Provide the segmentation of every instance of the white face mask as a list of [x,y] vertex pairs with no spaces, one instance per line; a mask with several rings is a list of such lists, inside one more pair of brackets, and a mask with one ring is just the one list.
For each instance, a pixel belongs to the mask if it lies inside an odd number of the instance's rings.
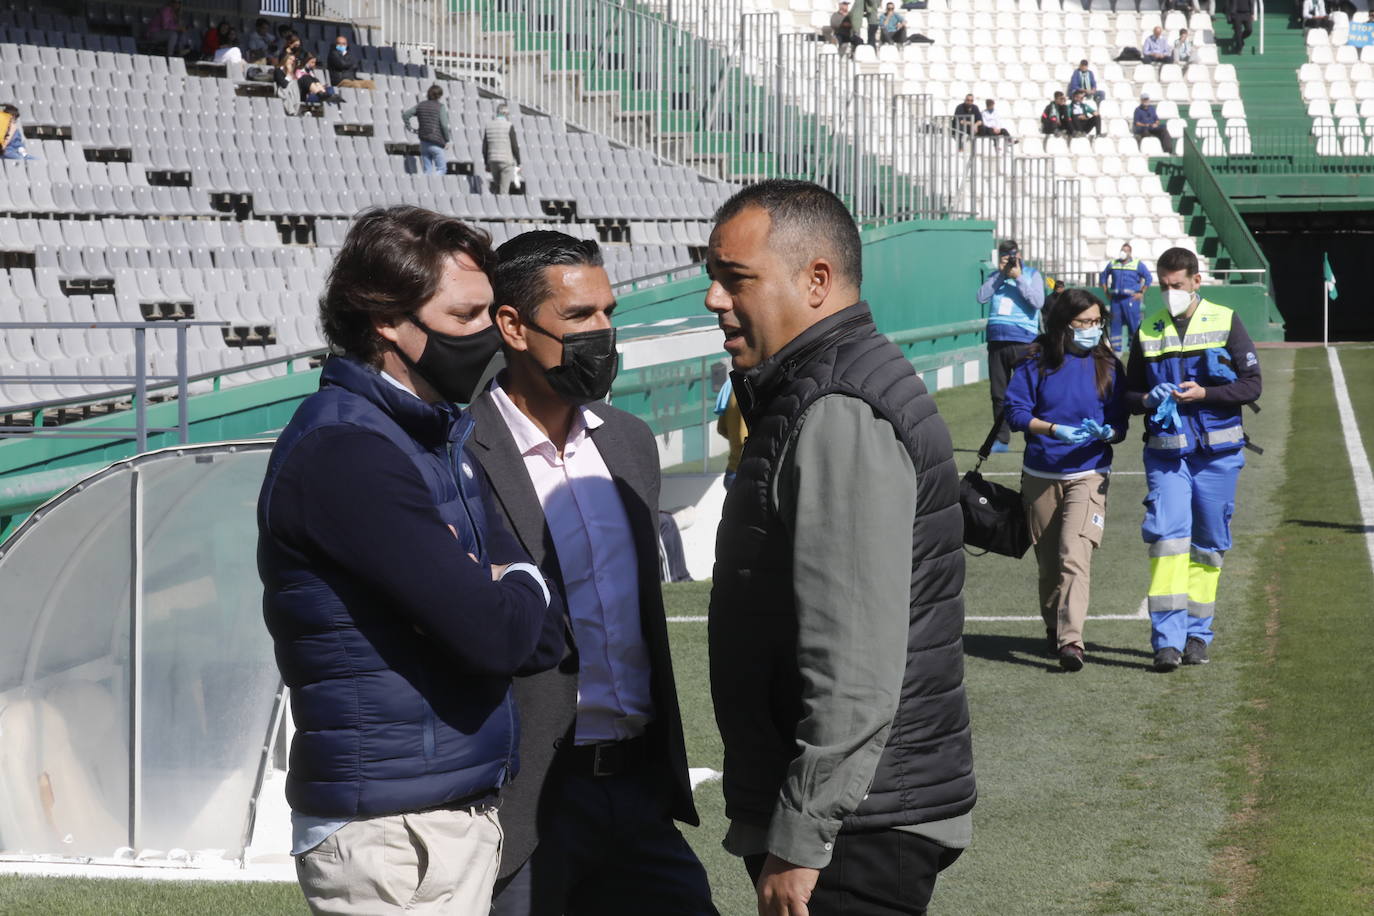
[[1176,318],[1181,316],[1187,312],[1192,303],[1192,292],[1184,290],[1172,289],[1165,289],[1163,293],[1164,300],[1170,315]]

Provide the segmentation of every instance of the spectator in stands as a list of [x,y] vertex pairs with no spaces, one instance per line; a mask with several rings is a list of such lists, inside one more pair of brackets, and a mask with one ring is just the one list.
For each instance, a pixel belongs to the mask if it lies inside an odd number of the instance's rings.
[[1311,28],[1322,28],[1330,32],[1333,26],[1332,20],[1328,13],[1324,0],[1304,0],[1301,15],[1304,29]]
[[894,2],[888,2],[885,10],[879,21],[880,28],[879,35],[882,44],[904,44],[907,38],[906,31],[905,17],[902,12],[896,9]]
[[149,42],[165,42],[166,53],[168,57],[187,54],[191,50],[192,44],[187,28],[181,22],[181,0],[171,0],[171,2],[159,9],[148,24],[145,37]]
[[1067,89],[1069,94],[1081,89],[1091,96],[1095,102],[1101,102],[1105,97],[1105,92],[1098,87],[1094,73],[1089,67],[1088,59],[1081,59],[1078,66],[1071,76]]
[[279,37],[273,33],[267,20],[263,18],[258,18],[255,23],[254,31],[249,35],[245,44],[246,56],[252,61],[255,54],[260,53],[265,58],[275,58],[281,43]]
[[238,34],[236,30],[230,27],[225,35],[223,41],[213,55],[213,61],[217,63],[235,64],[243,62],[243,55],[238,43]]
[[847,2],[840,2],[836,12],[831,15],[828,33],[823,33],[823,39],[838,46],[840,54],[848,53],[852,54],[853,49],[862,43],[860,36],[855,33],[851,16],[850,8],[851,4]]
[[1071,132],[1071,121],[1070,106],[1064,92],[1056,91],[1052,100],[1041,113],[1041,133],[1047,135],[1066,134]]
[[957,105],[954,111],[955,126],[956,130],[971,137],[976,135],[982,123],[982,115],[975,103],[973,94],[969,92],[961,104]]
[[1160,122],[1157,112],[1148,94],[1142,94],[1139,105],[1133,115],[1133,133],[1138,141],[1147,136],[1153,136],[1158,139],[1163,147],[1170,155],[1174,155],[1174,141],[1164,124]]
[[1143,61],[1158,65],[1172,61],[1172,49],[1166,37],[1164,36],[1162,26],[1157,25],[1153,28],[1151,36],[1146,37],[1142,50]]
[[327,102],[342,105],[345,100],[334,86],[326,86],[317,74],[318,59],[316,54],[309,54],[305,57],[304,66],[296,72],[296,81],[299,88],[302,103],[312,105]]
[[360,66],[358,53],[352,49],[347,36],[341,34],[336,37],[335,42],[328,55],[327,64],[331,84],[338,87],[376,89],[373,80],[359,79],[358,72]]
[[1232,52],[1238,54],[1242,53],[1245,41],[1252,33],[1255,10],[1254,0],[1232,0],[1227,16],[1233,27]]
[[203,38],[201,48],[201,57],[206,60],[213,60],[218,49],[227,42],[227,38],[231,28],[227,20],[221,20],[217,25],[207,30]]
[[33,160],[37,158],[28,152],[23,132],[20,125],[20,112],[17,106],[10,104],[0,105],[0,150],[5,160]]
[[300,36],[289,27],[284,25],[279,29],[280,39],[281,56],[288,54],[292,55],[298,62],[302,57],[304,53]]
[[1081,89],[1074,92],[1070,108],[1071,122],[1071,134],[1085,136],[1092,132],[1101,137],[1102,130],[1101,120],[1094,102],[1087,97],[1085,90]]
[[491,321],[493,253],[486,233],[450,217],[411,206],[369,211],[354,222],[330,272],[319,308],[326,337],[335,353],[322,370],[320,389],[303,401],[275,444],[259,500],[258,567],[264,590],[263,614],[290,697],[294,723],[287,791],[299,884],[313,912],[347,913],[413,912],[487,914],[504,841],[497,811],[501,789],[518,775],[518,714],[511,677],[550,669],[565,656],[565,605],[499,518],[492,490],[468,446],[473,420],[452,404],[469,401],[501,341]]
[[408,131],[413,130],[410,122],[412,117],[417,119],[423,173],[433,172],[442,175],[446,173],[445,149],[450,139],[447,106],[441,103],[443,89],[436,84],[429,88],[425,99],[402,113],[403,123]]
[[1001,122],[1000,117],[995,111],[995,100],[986,98],[984,108],[981,114],[981,122],[978,127],[977,132],[978,136],[992,137],[1008,143],[1015,142]]
[[[991,273],[977,293],[978,304],[989,306],[986,329],[989,381],[994,420],[1002,416],[1006,389],[1014,367],[1019,363],[1039,332],[1041,310],[1045,304],[1046,283],[1036,268],[1023,264],[1017,241],[1008,239],[999,244],[997,269]],[[1010,431],[1005,421],[1000,425],[992,451],[1005,452],[1009,450]]]
[[1180,29],[1177,42],[1173,45],[1173,61],[1178,64],[1186,71],[1194,56],[1194,46],[1187,29]]
[[487,171],[492,174],[495,184],[495,194],[508,195],[520,161],[519,147],[514,128],[509,119],[509,107],[507,103],[502,103],[497,106],[495,118],[485,125],[483,139],[483,158]]

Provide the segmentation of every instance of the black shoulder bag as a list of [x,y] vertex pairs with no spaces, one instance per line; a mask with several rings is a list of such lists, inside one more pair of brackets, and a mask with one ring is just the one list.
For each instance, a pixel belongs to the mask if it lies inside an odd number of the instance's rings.
[[1020,492],[986,480],[978,471],[989,455],[1005,414],[999,414],[978,453],[978,460],[975,468],[966,473],[961,481],[959,497],[964,521],[964,541],[967,546],[1020,559],[1026,553],[1031,543]]

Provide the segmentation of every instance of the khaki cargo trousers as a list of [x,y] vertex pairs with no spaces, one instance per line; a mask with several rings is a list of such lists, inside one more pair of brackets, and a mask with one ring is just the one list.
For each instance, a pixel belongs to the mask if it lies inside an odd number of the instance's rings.
[[1083,626],[1089,609],[1092,553],[1100,545],[1104,529],[1108,480],[1106,475],[1094,474],[1070,480],[1045,479],[1022,473],[1021,492],[1039,568],[1039,595],[1041,611],[1047,630],[1057,632],[1058,646],[1074,645],[1083,648]]

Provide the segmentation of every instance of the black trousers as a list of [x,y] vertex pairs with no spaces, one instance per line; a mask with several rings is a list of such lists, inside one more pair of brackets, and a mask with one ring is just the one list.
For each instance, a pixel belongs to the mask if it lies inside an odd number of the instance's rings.
[[673,822],[670,812],[672,794],[667,775],[647,770],[606,777],[564,772],[550,775],[544,791],[556,800],[541,827],[540,841],[529,861],[495,889],[493,916],[642,916],[647,913],[666,916],[717,916],[705,870]]
[[[1002,412],[1007,387],[1014,367],[1024,356],[1029,346],[1028,342],[1006,341],[988,341],[988,373],[993,414],[994,419]],[[1010,441],[1010,428],[1004,421],[998,431],[998,440],[1006,445]]]
[[1237,16],[1232,18],[1233,34],[1233,49],[1235,53],[1240,53],[1243,49],[1245,40],[1252,35],[1253,16]]
[[[814,916],[888,916],[893,913],[920,916],[926,913],[938,873],[953,863],[963,850],[947,848],[915,834],[898,830],[882,830],[870,833],[840,834],[835,841],[830,864],[820,871],[818,882],[808,905],[809,912]],[[764,855],[745,857],[745,864],[752,881],[756,884],[766,859]]]

